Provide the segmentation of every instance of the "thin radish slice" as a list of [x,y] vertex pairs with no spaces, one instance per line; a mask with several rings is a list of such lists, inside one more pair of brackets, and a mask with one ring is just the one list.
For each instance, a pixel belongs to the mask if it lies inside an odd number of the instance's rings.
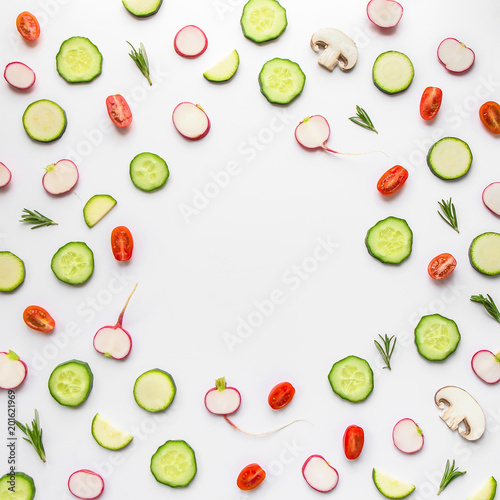
[[495,355],[491,351],[485,350],[480,350],[474,354],[471,360],[471,366],[475,374],[486,383],[491,384],[497,384],[500,380],[500,352]]
[[227,415],[236,412],[241,403],[241,396],[238,390],[233,387],[227,387],[224,376],[216,380],[215,387],[211,389],[206,393],[204,402],[206,407],[209,412],[218,415]]
[[393,441],[395,446],[401,451],[408,454],[415,453],[422,449],[424,442],[424,437],[421,429],[411,418],[405,418],[396,423],[393,429]]
[[475,58],[474,52],[463,43],[454,38],[446,38],[439,44],[437,51],[438,58],[443,65],[451,72],[457,73],[461,73],[469,69],[473,65]]
[[486,207],[493,213],[498,216],[500,216],[500,182],[495,182],[490,184],[483,190],[482,197],[483,202]]
[[382,28],[391,28],[397,25],[401,19],[403,14],[403,7],[396,0],[370,0],[367,6],[367,14],[369,19],[376,25]]
[[76,164],[70,160],[64,159],[49,165],[45,168],[46,172],[43,176],[42,180],[42,184],[44,188],[49,194],[58,195],[69,192],[76,184],[79,178],[79,174]]
[[183,102],[175,107],[172,115],[172,119],[175,127],[180,134],[186,138],[192,140],[198,140],[204,137],[210,129],[210,121],[206,113],[201,107],[190,102]]
[[304,478],[308,484],[310,486],[317,491],[322,492],[327,492],[333,490],[337,485],[339,478],[338,472],[325,459],[325,458],[319,455],[311,455],[305,462],[302,468],[302,473]]
[[4,77],[7,82],[13,87],[22,90],[28,89],[34,85],[36,78],[34,71],[30,67],[23,63],[16,61],[8,64],[5,68],[4,73]]
[[98,498],[102,493],[104,489],[104,480],[99,474],[87,469],[82,469],[71,474],[68,480],[68,489],[74,496],[81,499],[90,500]]
[[4,389],[8,390],[17,388],[25,380],[27,373],[27,365],[21,360],[17,354],[9,350],[9,352],[0,352],[0,389]]
[[201,29],[193,25],[188,25],[179,30],[174,39],[174,48],[177,53],[178,54],[184,57],[193,58],[203,54],[207,48],[208,42],[206,35]]
[[2,163],[0,163],[0,188],[2,188],[8,185],[11,180],[12,176],[11,171]]

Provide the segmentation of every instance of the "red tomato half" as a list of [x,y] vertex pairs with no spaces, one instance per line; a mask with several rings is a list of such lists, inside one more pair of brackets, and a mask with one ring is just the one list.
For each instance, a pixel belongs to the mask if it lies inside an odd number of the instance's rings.
[[36,17],[32,14],[26,11],[24,11],[17,16],[16,21],[16,25],[17,29],[23,38],[29,41],[34,41],[39,37],[40,33],[40,28],[39,23]]
[[266,476],[265,472],[258,464],[254,463],[246,466],[240,473],[237,479],[237,485],[240,489],[244,491],[248,491],[253,489],[260,485],[264,480]]
[[295,393],[295,388],[288,382],[283,382],[276,385],[270,392],[268,398],[268,402],[271,407],[276,410],[280,409],[284,407],[290,403]]
[[106,101],[107,110],[110,118],[117,127],[123,128],[127,127],[132,121],[132,114],[129,106],[125,99],[119,94],[107,96]]
[[456,260],[451,254],[447,253],[443,253],[434,258],[428,265],[428,272],[431,278],[438,280],[444,279],[450,275],[454,270],[457,264]]
[[364,442],[364,432],[362,428],[356,425],[348,426],[344,434],[343,441],[343,446],[345,455],[349,460],[353,460],[359,457],[363,448]]
[[113,229],[111,235],[111,246],[113,254],[115,259],[119,261],[127,261],[131,258],[133,250],[133,239],[132,235],[130,231],[127,227],[123,226],[118,226]]
[[54,329],[55,325],[55,321],[46,310],[41,307],[32,305],[26,308],[23,313],[23,319],[27,326],[37,331],[45,333],[49,333]]
[[408,171],[403,167],[399,165],[396,165],[384,173],[377,183],[377,188],[380,193],[385,196],[391,195],[395,193],[400,190],[406,181],[408,177]]
[[500,134],[500,105],[493,101],[488,101],[481,106],[479,111],[479,115],[482,122],[486,127],[489,131],[496,135]]
[[421,98],[420,105],[420,113],[421,117],[425,120],[432,120],[437,114],[440,108],[442,99],[442,89],[435,87],[427,87],[424,91]]

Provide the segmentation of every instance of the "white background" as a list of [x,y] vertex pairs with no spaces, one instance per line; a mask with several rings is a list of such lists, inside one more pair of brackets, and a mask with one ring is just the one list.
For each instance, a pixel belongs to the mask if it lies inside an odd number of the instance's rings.
[[[471,5],[461,0],[402,2],[405,10],[398,28],[382,32],[367,19],[364,1],[283,1],[290,23],[278,40],[260,47],[243,37],[239,23],[243,0],[166,0],[157,15],[140,21],[129,14],[118,0],[28,0],[4,3],[0,24],[0,54],[2,65],[18,59],[36,70],[37,84],[25,93],[1,84],[0,160],[13,171],[12,183],[0,193],[0,249],[15,252],[26,264],[26,282],[14,292],[0,296],[2,316],[0,351],[15,350],[29,366],[28,377],[16,393],[17,419],[29,423],[36,407],[41,416],[48,462],[43,465],[27,443],[17,442],[17,468],[35,478],[38,500],[68,498],[66,481],[72,471],[87,467],[104,475],[106,498],[320,498],[302,479],[301,466],[309,454],[322,454],[338,471],[341,478],[332,498],[380,498],[370,478],[373,466],[415,483],[413,498],[433,498],[447,458],[468,473],[451,484],[439,498],[463,498],[490,475],[497,475],[500,420],[498,387],[486,385],[473,374],[469,360],[478,349],[500,350],[500,327],[470,295],[489,292],[500,303],[498,280],[479,275],[468,263],[468,245],[478,233],[499,230],[499,220],[482,205],[481,191],[491,182],[500,180],[496,138],[481,125],[477,112],[482,102],[499,99],[500,69],[497,61],[499,5],[485,0]],[[434,392],[447,383],[465,388],[482,404],[489,425],[485,434],[477,443],[468,443],[444,425],[433,402]],[[415,233],[411,257],[399,266],[383,265],[367,253],[363,239],[369,227],[389,215],[405,218]],[[168,439],[185,439],[195,449],[199,472],[188,488],[173,490],[156,482],[149,471],[150,456]],[[76,35],[89,37],[104,55],[102,75],[88,85],[67,84],[55,71],[55,56],[62,41]],[[413,329],[422,315],[437,312],[456,320],[463,338],[456,352],[443,363],[430,363],[419,356],[413,342]],[[303,93],[287,107],[273,106],[260,94],[257,77],[263,63],[276,56],[298,61],[307,77]],[[47,380],[55,365],[73,358],[89,362],[94,374],[94,388],[86,403],[75,409],[58,406],[47,391]],[[334,362],[351,353],[368,359],[375,373],[375,390],[363,404],[342,401],[331,390],[326,376]],[[313,32],[324,25],[339,28],[357,41],[360,59],[350,74],[322,69],[308,43]],[[433,177],[424,160],[430,145],[443,136],[457,136],[469,143],[475,159],[467,176],[453,183]],[[24,133],[21,118],[27,104],[42,98],[54,100],[66,110],[69,125],[62,139],[50,144],[34,143]],[[149,414],[135,404],[131,390],[137,376],[155,366],[171,372],[178,389],[173,405],[162,415]],[[95,251],[95,273],[84,286],[72,287],[56,280],[50,268],[51,255],[68,241],[84,241]],[[298,418],[303,420],[277,433],[260,437],[245,436],[205,410],[203,395],[221,375],[241,392],[244,401],[232,420],[249,432],[264,432]],[[385,50],[399,50],[411,57],[416,75],[408,91],[394,96],[384,95],[371,82],[371,67],[376,56]],[[114,323],[135,282],[139,284],[123,320],[134,341],[131,355],[121,362],[101,357],[92,347],[92,337],[99,327]],[[131,158],[142,151],[156,152],[168,162],[171,176],[163,189],[148,194],[133,187],[127,172]],[[324,114],[332,128],[329,147],[347,152],[385,151],[361,156],[343,156],[301,149],[292,132],[304,116]],[[171,111],[181,100],[202,104],[212,123],[210,134],[197,143],[184,140],[172,126]],[[51,198],[40,185],[45,166],[68,156],[77,163],[81,177],[72,194]],[[115,453],[99,447],[90,434],[90,422],[97,411],[136,435],[129,447]],[[466,75],[450,74],[436,59],[438,42],[451,35],[474,49],[477,61]],[[411,417],[422,427],[426,440],[422,452],[406,457],[392,445],[392,426],[402,417]],[[198,24],[209,38],[208,50],[198,59],[184,60],[173,51],[174,33],[187,24]],[[227,84],[213,85],[201,73],[236,47],[242,60],[236,76]],[[108,243],[111,230],[118,225],[128,225],[135,238],[134,256],[128,264],[115,262]],[[401,193],[385,200],[376,191],[377,178],[395,164],[403,164],[411,174]],[[106,95],[122,93],[133,109],[134,123],[124,131],[112,127],[105,109]],[[81,208],[93,194],[113,195],[119,204],[92,229],[85,225]],[[25,327],[21,312],[31,303],[45,307],[57,321],[56,331],[47,336]],[[435,121],[426,124],[417,112],[422,91],[429,85],[441,87],[444,95],[441,111]],[[342,434],[354,422],[365,429],[366,446],[357,462],[347,462],[342,451]],[[257,490],[245,495],[235,486],[238,472],[248,463],[259,462],[269,476]],[[24,9],[37,14],[43,33],[35,44],[25,44],[15,29],[15,17]],[[452,277],[437,283],[427,276],[427,263],[441,252],[451,252],[459,263]],[[296,397],[284,411],[274,413],[266,403],[270,388],[286,379],[296,387]],[[372,340],[385,333],[399,337],[392,371],[383,370]],[[147,47],[154,83],[151,88],[128,56],[127,42]],[[437,214],[437,201],[451,196],[459,213],[460,235],[447,226]],[[18,222],[23,208],[36,209],[60,224],[34,230]],[[357,104],[366,109],[379,131],[378,136],[349,122]],[[7,441],[7,397],[0,397],[0,441]],[[334,242],[332,253],[322,262],[313,259],[320,242]],[[237,327],[250,317],[263,320],[243,337]],[[291,280],[296,265],[307,274]],[[4,446],[0,463],[7,469],[7,450]],[[270,296],[281,296],[280,303],[269,307]],[[218,175],[227,185],[218,187],[212,178]],[[234,175],[220,174],[231,165]],[[258,312],[267,303],[267,318]],[[186,206],[198,210],[186,217]]]

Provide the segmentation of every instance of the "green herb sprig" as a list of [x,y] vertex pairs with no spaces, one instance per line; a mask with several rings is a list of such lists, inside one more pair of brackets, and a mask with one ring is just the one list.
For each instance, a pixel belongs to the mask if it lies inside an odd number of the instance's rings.
[[492,316],[496,321],[500,322],[500,312],[497,307],[494,301],[488,293],[486,298],[481,294],[477,295],[472,295],[470,298],[471,301],[481,303],[484,307],[490,316]]
[[19,222],[23,222],[31,224],[35,224],[30,229],[35,229],[39,227],[54,225],[57,225],[58,223],[41,214],[41,213],[35,210],[33,211],[27,209],[23,209],[23,213]]
[[383,338],[380,334],[379,336],[381,340],[383,345],[382,345],[376,340],[373,341],[382,358],[386,366],[382,367],[391,370],[390,361],[396,345],[397,339],[395,335],[388,337],[386,333]]
[[127,43],[131,46],[132,50],[129,55],[135,63],[141,72],[145,77],[148,81],[151,86],[152,82],[150,76],[149,62],[146,51],[143,44],[142,45],[142,41],[139,46],[139,50],[137,50],[133,47],[131,43],[127,41]]
[[438,213],[443,220],[458,233],[459,233],[458,225],[458,221],[455,207],[452,201],[451,196],[449,201],[442,200],[438,203],[442,211],[442,214],[438,209]]
[[378,132],[375,128],[371,120],[368,115],[364,109],[357,105],[356,106],[356,112],[357,110],[356,116],[350,117],[349,118],[352,122],[362,127],[373,131],[378,134]]
[[46,461],[46,457],[44,448],[42,440],[42,430],[40,426],[39,415],[37,410],[35,408],[35,417],[32,422],[32,426],[31,430],[28,424],[25,425],[16,420],[15,421],[16,426],[28,437],[23,437],[24,440],[31,444],[37,453],[41,460],[45,463]]
[[437,494],[438,495],[455,479],[460,476],[466,474],[466,471],[458,471],[458,467],[455,467],[455,459],[450,466],[450,460],[447,460],[445,470]]

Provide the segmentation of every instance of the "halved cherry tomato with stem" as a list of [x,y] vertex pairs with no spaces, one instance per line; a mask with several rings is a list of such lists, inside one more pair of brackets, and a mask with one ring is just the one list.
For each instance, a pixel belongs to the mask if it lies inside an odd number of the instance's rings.
[[123,226],[118,226],[113,229],[111,235],[111,246],[113,254],[115,259],[119,261],[127,261],[131,258],[134,244],[132,235],[130,231],[127,227]]
[[403,167],[399,165],[396,165],[384,173],[379,180],[377,184],[377,188],[380,193],[385,196],[392,195],[394,194],[402,188],[408,177],[408,171]]
[[36,17],[32,14],[26,11],[19,13],[16,19],[16,25],[17,29],[23,38],[28,41],[34,41],[39,37],[40,33],[40,26],[38,21]]
[[443,94],[441,89],[437,87],[427,87],[424,91],[421,98],[420,105],[420,113],[421,117],[425,120],[430,120],[434,119],[438,112],[440,108]]
[[479,113],[480,118],[482,122],[486,127],[489,131],[496,135],[500,134],[500,105],[493,101],[488,101],[483,104],[480,108]]
[[26,308],[23,313],[23,319],[27,326],[34,330],[45,333],[51,332],[55,327],[55,321],[45,309],[39,306],[33,305]]
[[237,481],[237,485],[241,490],[246,491],[252,490],[258,486],[265,480],[266,474],[264,470],[256,463],[252,463],[244,467],[238,476]]
[[447,253],[442,253],[431,260],[428,266],[428,273],[430,277],[436,280],[441,280],[449,276],[454,270],[457,264],[456,260],[451,254]]
[[273,387],[270,392],[268,398],[268,403],[274,410],[278,410],[283,408],[290,403],[295,393],[295,389],[290,382],[282,382]]
[[344,451],[346,458],[350,460],[354,460],[358,458],[363,448],[364,444],[364,432],[362,428],[356,425],[351,425],[346,428],[343,438],[343,445]]
[[124,128],[131,124],[133,118],[131,110],[129,106],[124,97],[119,94],[111,95],[106,98],[106,104],[108,113],[110,118],[117,127]]

